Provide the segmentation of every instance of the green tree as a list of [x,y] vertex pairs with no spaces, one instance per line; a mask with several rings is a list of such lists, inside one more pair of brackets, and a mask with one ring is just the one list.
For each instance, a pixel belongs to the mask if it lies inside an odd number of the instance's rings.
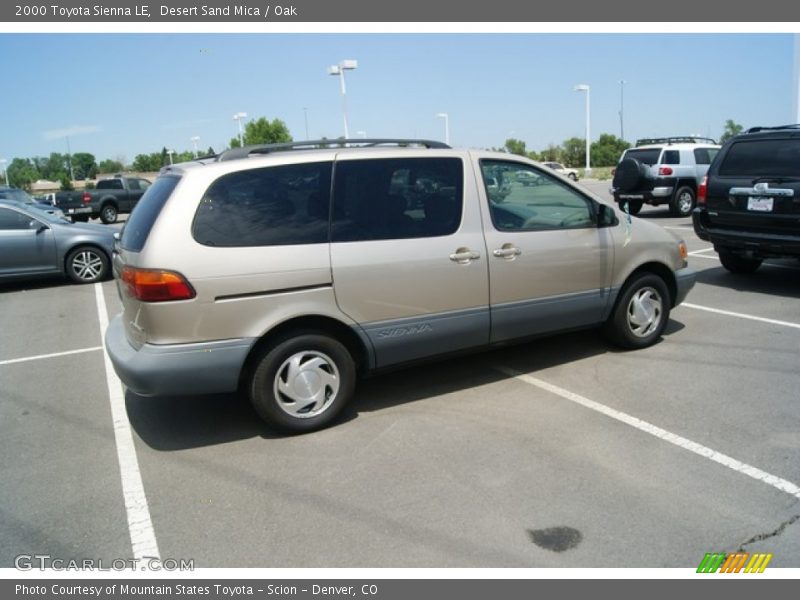
[[622,153],[631,146],[629,143],[611,134],[601,134],[598,141],[591,143],[591,158],[592,166],[600,167],[616,165]]
[[76,153],[71,156],[73,171],[75,179],[95,179],[98,172],[98,167],[94,155],[82,152],[80,153]]
[[505,141],[504,147],[506,151],[512,154],[523,156],[527,156],[526,144],[524,141],[512,138],[510,138]]
[[41,178],[41,175],[35,163],[31,159],[14,158],[8,166],[7,174],[9,185],[29,190],[33,182]]
[[60,181],[63,176],[69,173],[67,156],[59,153],[52,153],[47,157],[34,157],[32,160],[40,174],[40,178],[52,181]]
[[741,133],[744,127],[730,119],[727,119],[725,123],[724,131],[720,139],[720,144],[724,143],[729,139]]
[[539,153],[539,159],[542,161],[551,161],[560,162],[565,159],[563,159],[564,152],[563,147],[550,144],[547,148]]
[[98,167],[98,173],[109,174],[118,173],[124,170],[124,165],[119,161],[110,159],[106,159],[101,161]]
[[[243,140],[245,145],[291,142],[293,139],[289,132],[288,128],[284,122],[276,118],[271,121],[263,117],[256,120],[252,120],[247,123],[244,128]],[[240,147],[238,136],[230,140],[230,148]]]
[[140,154],[135,156],[132,166],[133,166],[133,170],[141,172],[151,172],[160,170],[164,163],[163,162],[162,154],[159,152],[148,154]]
[[562,145],[563,151],[562,158],[566,165],[571,167],[580,166],[584,166],[586,157],[585,148],[585,139],[573,137],[564,141]]
[[73,191],[74,189],[72,182],[68,174],[64,174],[60,180],[60,187],[61,191]]

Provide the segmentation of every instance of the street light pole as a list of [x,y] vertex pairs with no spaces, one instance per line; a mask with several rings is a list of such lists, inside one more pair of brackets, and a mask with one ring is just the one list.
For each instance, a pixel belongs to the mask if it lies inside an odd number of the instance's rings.
[[346,96],[345,70],[355,70],[358,66],[357,60],[353,59],[345,59],[337,65],[333,65],[328,68],[329,75],[334,76],[338,76],[340,79],[340,86],[342,98],[344,133],[345,139],[349,139],[349,132],[347,111]]
[[623,109],[624,111],[624,84],[627,83],[623,80],[620,80],[620,109],[619,113],[620,119],[620,139],[624,141]]
[[591,174],[590,149],[590,86],[586,84],[579,84],[574,87],[574,91],[585,92],[586,94],[586,103],[585,107],[586,117],[585,133],[586,137],[586,154],[585,177],[589,177]]
[[168,156],[169,154],[170,165],[173,165],[173,154],[176,152],[172,149],[168,150],[167,151]]
[[198,136],[194,136],[190,138],[193,144],[194,152],[194,158],[198,158],[198,142],[201,138]]
[[303,107],[304,114],[305,128],[305,132],[306,140],[308,140],[311,138],[309,137],[308,122],[307,107]]
[[242,119],[247,117],[247,112],[239,112],[233,115],[233,119],[238,122],[238,127],[240,147],[244,147],[243,138]]
[[450,146],[449,127],[449,117],[448,113],[441,112],[434,115],[438,118],[443,118],[445,126],[445,143]]

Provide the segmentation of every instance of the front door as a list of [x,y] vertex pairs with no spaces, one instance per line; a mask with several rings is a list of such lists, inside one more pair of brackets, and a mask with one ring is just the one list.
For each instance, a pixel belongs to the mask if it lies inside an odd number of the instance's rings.
[[29,273],[43,273],[57,271],[55,242],[52,229],[42,221],[27,214],[9,207],[0,207],[0,273],[6,275]]

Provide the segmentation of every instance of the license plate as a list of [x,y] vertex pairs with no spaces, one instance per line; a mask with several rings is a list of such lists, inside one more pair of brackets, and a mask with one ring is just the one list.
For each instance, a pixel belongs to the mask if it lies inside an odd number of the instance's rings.
[[751,211],[768,212],[773,211],[773,197],[748,197],[747,209]]
[[73,208],[67,210],[68,215],[69,214],[73,214],[75,211],[75,209],[71,209]]

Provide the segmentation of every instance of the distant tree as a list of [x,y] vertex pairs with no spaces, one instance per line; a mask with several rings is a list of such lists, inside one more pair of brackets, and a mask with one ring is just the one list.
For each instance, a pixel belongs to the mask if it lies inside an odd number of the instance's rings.
[[60,180],[60,187],[61,191],[70,191],[74,190],[72,182],[68,174],[63,174]]
[[41,178],[40,172],[33,161],[29,159],[14,158],[8,166],[7,174],[8,180],[10,185],[28,190],[30,189],[33,182]]
[[591,143],[591,158],[592,166],[602,167],[616,165],[622,153],[631,146],[629,143],[611,134],[601,134],[598,141]]
[[562,143],[563,152],[562,159],[569,167],[581,166],[585,165],[585,160],[586,156],[585,149],[585,139],[573,137],[566,140]]
[[106,159],[101,161],[98,167],[98,172],[105,174],[111,174],[120,172],[124,170],[124,166],[122,162],[115,160],[110,159]]
[[60,181],[63,176],[69,173],[67,156],[59,153],[52,153],[47,157],[34,157],[32,160],[40,174],[40,178],[52,181]]
[[562,147],[551,144],[545,149],[541,151],[539,155],[539,160],[544,161],[554,161],[559,162],[563,160],[564,151]]
[[76,153],[71,156],[73,171],[75,179],[93,179],[97,176],[98,168],[94,155],[87,153]]
[[[250,121],[244,126],[243,140],[245,145],[263,144],[289,142],[293,140],[286,125],[283,121],[276,118],[271,121],[263,117]],[[230,148],[240,147],[238,136],[230,140]]]
[[154,153],[148,154],[140,154],[135,157],[132,166],[134,171],[143,172],[151,172],[160,170],[164,163],[163,162],[162,154],[158,152]]
[[720,144],[725,143],[729,139],[741,133],[744,127],[730,119],[725,121],[725,127],[722,135],[720,138]]
[[216,155],[216,153],[212,147],[210,145],[206,152],[206,156],[212,156]]
[[504,146],[507,152],[517,155],[523,156],[527,156],[526,144],[524,141],[512,138],[508,138],[510,139],[506,139]]

